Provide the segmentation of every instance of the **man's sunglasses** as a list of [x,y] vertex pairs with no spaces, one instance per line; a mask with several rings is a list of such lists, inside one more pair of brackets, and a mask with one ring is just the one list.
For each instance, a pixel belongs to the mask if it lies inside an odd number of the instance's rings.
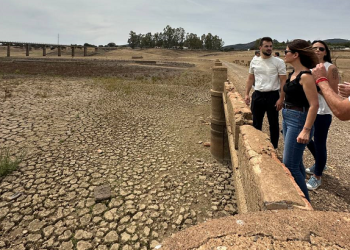
[[312,47],[313,50],[317,50],[317,49],[322,52],[326,51],[325,50],[325,48],[323,47]]

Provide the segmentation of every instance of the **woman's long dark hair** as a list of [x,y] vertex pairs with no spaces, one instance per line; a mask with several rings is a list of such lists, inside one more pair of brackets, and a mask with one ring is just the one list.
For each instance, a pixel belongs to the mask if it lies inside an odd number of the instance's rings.
[[324,41],[320,40],[316,40],[312,42],[312,45],[316,43],[320,43],[323,44],[326,50],[326,54],[323,58],[324,61],[327,62],[332,63],[331,57],[330,55],[330,51],[328,46]]
[[300,39],[295,39],[288,44],[288,47],[293,53],[298,52],[301,64],[306,67],[310,69],[315,67],[319,62],[317,55],[316,55],[311,46],[307,41]]

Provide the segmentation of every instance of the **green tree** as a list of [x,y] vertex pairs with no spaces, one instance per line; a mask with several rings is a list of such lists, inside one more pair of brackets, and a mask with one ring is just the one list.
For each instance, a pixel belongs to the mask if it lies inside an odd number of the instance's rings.
[[152,35],[150,32],[144,35],[141,35],[140,33],[141,39],[140,38],[141,43],[141,47],[145,47],[148,48],[152,47],[153,41]]
[[176,28],[175,33],[175,45],[181,47],[179,48],[183,48],[185,37],[185,31],[184,29],[180,27],[181,28]]
[[138,46],[139,46],[140,41],[139,39],[139,35],[137,35],[134,31],[130,31],[129,36],[128,42],[129,46],[133,49]]
[[187,33],[186,36],[186,38],[184,42],[184,46],[189,48],[192,49],[201,49],[202,47],[202,42],[200,38],[195,34],[191,33]]
[[161,47],[163,46],[163,35],[162,33],[158,33],[158,32],[153,35],[153,40],[154,46]]
[[111,42],[107,44],[107,47],[116,47],[117,45],[113,42]]
[[206,49],[211,50],[213,49],[213,37],[211,33],[209,33],[205,36],[205,40],[204,44]]
[[171,28],[171,26],[167,25],[163,30],[163,41],[164,47],[169,48],[173,47],[174,45],[174,39],[175,33],[175,29]]

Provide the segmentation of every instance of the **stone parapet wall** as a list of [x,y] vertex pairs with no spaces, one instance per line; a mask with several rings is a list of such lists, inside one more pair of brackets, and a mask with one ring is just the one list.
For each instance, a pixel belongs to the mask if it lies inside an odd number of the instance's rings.
[[225,83],[223,98],[227,129],[235,186],[239,213],[253,212],[258,211],[281,209],[294,209],[313,210],[310,204],[305,198],[287,168],[279,160],[268,136],[264,133],[251,126],[252,122],[252,115],[250,110],[246,105],[242,97],[236,91],[232,83]]
[[350,218],[348,213],[343,213],[315,211],[280,210],[278,211],[265,211],[220,218],[191,227],[177,233],[166,239],[161,245],[160,250],[181,250],[236,249],[350,249],[350,229],[349,224]]

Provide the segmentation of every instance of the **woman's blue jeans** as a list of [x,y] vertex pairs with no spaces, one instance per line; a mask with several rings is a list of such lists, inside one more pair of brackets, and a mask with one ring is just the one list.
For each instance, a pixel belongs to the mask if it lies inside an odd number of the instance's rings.
[[318,114],[315,121],[314,126],[315,130],[314,135],[314,142],[312,139],[307,146],[310,151],[312,154],[315,160],[315,167],[314,174],[317,176],[322,176],[323,171],[325,167],[327,160],[327,147],[326,145],[328,133],[332,120],[332,115],[328,114],[322,115]]
[[[307,116],[307,112],[298,111],[289,109],[282,109],[283,123],[284,148],[283,157],[283,162],[290,171],[295,181],[298,185],[308,201],[309,199],[308,191],[305,180],[306,176],[305,169],[303,163],[303,153],[307,144],[302,144],[297,142],[297,138],[304,126]],[[311,129],[310,136],[310,140],[312,136],[314,128]]]

